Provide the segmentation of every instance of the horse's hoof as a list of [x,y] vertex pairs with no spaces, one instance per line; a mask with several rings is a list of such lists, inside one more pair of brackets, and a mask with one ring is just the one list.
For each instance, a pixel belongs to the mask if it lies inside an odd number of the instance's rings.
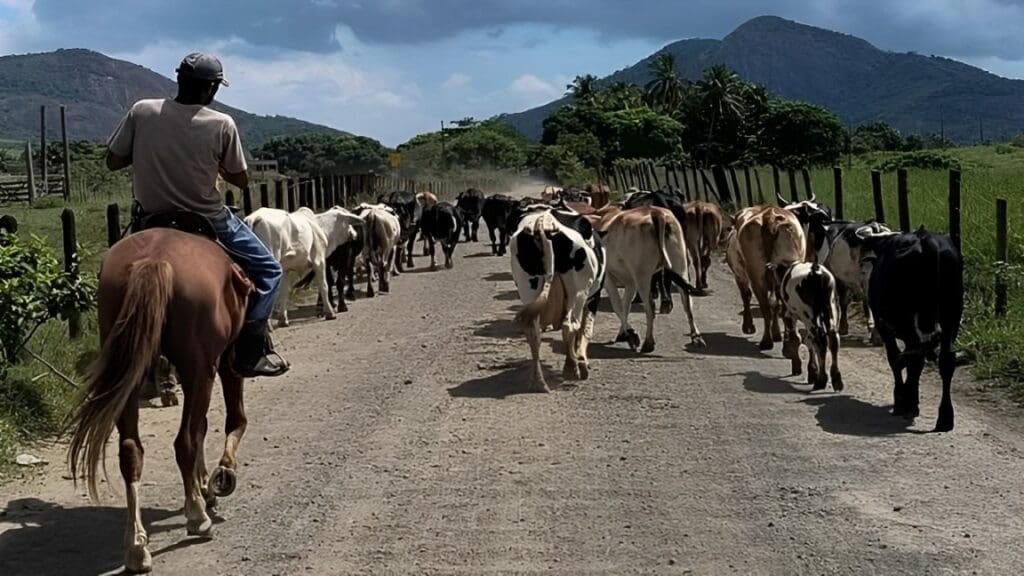
[[125,552],[124,568],[126,573],[133,574],[142,574],[152,572],[152,558],[147,545],[132,545]]
[[190,520],[186,523],[187,534],[191,536],[208,539],[213,537],[213,523],[211,519],[207,517],[207,518],[194,522]]
[[644,342],[640,350],[640,352],[645,354],[653,352],[655,348],[655,342],[649,340]]
[[220,497],[227,497],[234,493],[237,486],[237,477],[235,471],[219,465],[210,476],[209,481],[210,492],[215,496]]

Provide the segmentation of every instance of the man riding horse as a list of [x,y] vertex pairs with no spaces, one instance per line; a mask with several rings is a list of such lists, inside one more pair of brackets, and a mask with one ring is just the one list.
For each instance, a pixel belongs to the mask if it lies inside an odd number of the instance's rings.
[[247,166],[237,127],[230,116],[209,108],[220,86],[227,86],[221,62],[213,56],[194,52],[184,58],[177,70],[178,93],[175,99],[148,99],[137,102],[120,123],[108,143],[106,165],[112,171],[134,165],[133,187],[139,213],[134,225],[138,231],[138,217],[178,211],[192,212],[210,220],[217,239],[248,276],[255,287],[249,298],[244,326],[236,342],[234,369],[242,377],[277,376],[285,373],[290,367],[273,349],[268,330],[268,324],[282,279],[282,268],[255,234],[226,206],[215,186],[218,174],[227,182],[240,188],[248,186]]

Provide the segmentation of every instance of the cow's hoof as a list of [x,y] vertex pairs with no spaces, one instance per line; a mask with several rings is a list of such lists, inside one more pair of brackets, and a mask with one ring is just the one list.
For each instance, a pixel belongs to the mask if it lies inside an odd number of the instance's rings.
[[438,268],[436,264],[431,264],[430,269],[432,271],[436,271]]
[[743,334],[748,335],[752,335],[756,333],[756,328],[753,323],[744,323],[742,330]]
[[211,474],[209,480],[209,490],[212,495],[219,497],[227,497],[234,493],[237,486],[237,477],[235,471],[219,465]]
[[132,544],[125,551],[124,568],[126,573],[133,574],[144,574],[152,571],[152,558],[147,544]]
[[336,314],[334,313],[332,313],[328,315],[325,315],[325,320],[329,321],[337,319],[336,318]]
[[659,309],[659,313],[663,315],[667,315],[671,313],[673,309],[673,305],[671,301],[662,301]]
[[212,539],[213,535],[213,521],[208,517],[197,521],[189,520],[186,523],[186,530],[188,535],[191,536],[206,539]]
[[875,347],[882,346],[883,342],[878,332],[873,330],[869,339],[870,345]]
[[180,405],[177,397],[173,390],[165,390],[160,393],[160,398],[162,407],[170,407]]
[[706,349],[708,346],[702,335],[699,334],[691,336],[691,345],[698,348]]
[[954,428],[954,419],[951,417],[945,418],[940,416],[936,423],[934,430],[936,432],[951,432]]
[[844,321],[841,321],[838,328],[838,333],[842,336],[847,336],[849,332],[848,322]]
[[279,320],[277,324],[278,329],[279,328],[285,328],[289,327],[290,323],[287,321],[283,320]]
[[578,368],[579,366],[579,379],[584,381],[589,379],[589,368],[587,364],[583,363],[579,363]]
[[635,352],[640,346],[640,338],[638,334],[633,330],[629,330],[626,334],[626,341],[630,348]]
[[550,389],[544,380],[532,382],[529,391],[535,393],[549,393]]
[[453,263],[451,262],[446,262],[445,264],[445,268],[448,269],[452,269],[453,267]]
[[640,352],[645,354],[653,352],[655,349],[655,342],[652,340],[645,340],[641,348]]
[[799,358],[791,359],[791,375],[796,376],[801,375],[803,369]]
[[760,341],[758,346],[759,350],[766,351],[774,349],[774,342],[770,339]]
[[840,373],[835,373],[831,375],[833,391],[837,392],[841,392],[844,388],[844,384]]

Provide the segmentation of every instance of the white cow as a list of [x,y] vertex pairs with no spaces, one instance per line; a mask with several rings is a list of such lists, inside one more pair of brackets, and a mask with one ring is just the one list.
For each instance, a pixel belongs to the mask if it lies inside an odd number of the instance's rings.
[[366,226],[366,237],[364,245],[364,255],[367,272],[367,294],[369,298],[375,296],[372,284],[373,270],[375,267],[379,276],[379,292],[390,292],[390,275],[395,265],[395,259],[401,232],[401,224],[393,208],[383,204],[374,204],[362,203],[355,208],[355,213],[364,219]]
[[841,391],[844,387],[838,364],[840,339],[837,329],[839,310],[835,278],[826,268],[816,263],[798,263],[791,266],[774,268],[779,280],[783,304],[791,317],[803,325],[801,332],[803,343],[808,347],[808,383],[813,385],[815,391],[826,389],[828,378],[825,372],[827,353],[832,355],[830,374],[834,391]]
[[[325,262],[329,252],[328,238],[313,211],[305,206],[292,213],[283,210],[270,208],[260,208],[245,218],[245,222],[268,249],[273,256],[281,265],[285,273],[293,271],[303,275],[312,268],[315,275],[314,281],[325,304],[324,308],[325,318],[329,320],[334,319],[335,313],[328,300],[328,290],[325,271]],[[276,305],[278,310],[279,326],[285,327],[289,325],[288,312],[289,282],[283,281]]]
[[[587,349],[593,328],[593,320],[603,284],[606,258],[603,244],[588,220],[582,216],[537,206],[529,209],[520,222],[510,241],[511,269],[524,308],[517,315],[515,320],[523,329],[530,347],[532,360],[531,390],[542,392],[549,391],[540,365],[540,334],[543,328],[562,329],[566,353],[563,378],[585,380],[589,377]],[[556,261],[572,264],[559,273]]]

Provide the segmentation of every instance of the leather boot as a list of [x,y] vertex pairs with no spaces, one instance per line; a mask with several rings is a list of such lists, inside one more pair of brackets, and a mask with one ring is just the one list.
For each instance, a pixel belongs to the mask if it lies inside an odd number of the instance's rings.
[[235,354],[234,369],[240,375],[247,378],[256,377],[270,377],[279,376],[289,371],[290,365],[274,351],[268,329],[268,325],[266,321],[248,323],[244,326],[235,344]]

